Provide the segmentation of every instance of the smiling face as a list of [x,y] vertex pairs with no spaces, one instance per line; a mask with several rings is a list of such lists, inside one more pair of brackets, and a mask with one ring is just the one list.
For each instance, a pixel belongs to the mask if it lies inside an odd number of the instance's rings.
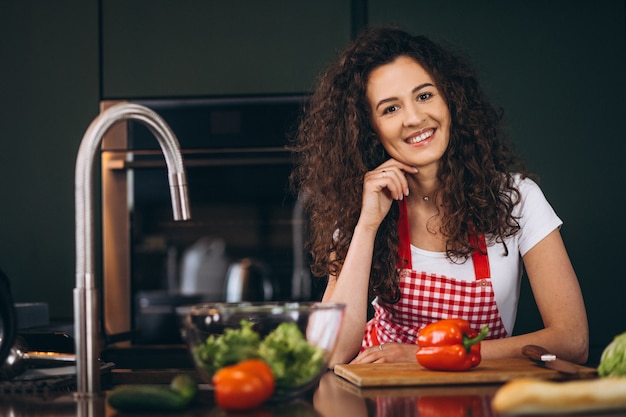
[[428,166],[438,168],[438,162],[448,147],[451,119],[448,107],[442,95],[437,88],[433,79],[423,67],[411,58],[402,56],[389,63],[374,69],[369,76],[366,92],[371,114],[373,126],[382,144],[391,157],[407,164],[423,169]]

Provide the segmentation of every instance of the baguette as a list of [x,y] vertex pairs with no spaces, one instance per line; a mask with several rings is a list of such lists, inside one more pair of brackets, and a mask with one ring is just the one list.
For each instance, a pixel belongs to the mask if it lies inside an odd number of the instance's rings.
[[590,379],[560,382],[528,378],[521,378],[510,381],[504,385],[496,392],[492,401],[492,407],[497,413],[510,415],[533,414],[577,413],[626,409],[626,377],[613,377],[609,378]]

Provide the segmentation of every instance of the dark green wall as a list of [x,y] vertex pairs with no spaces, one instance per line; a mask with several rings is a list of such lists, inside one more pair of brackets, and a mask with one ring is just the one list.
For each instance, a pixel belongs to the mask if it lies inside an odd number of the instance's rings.
[[[124,36],[141,36],[141,32],[110,38],[100,63],[99,40],[101,18],[106,18],[103,28],[111,31],[107,14],[101,14],[99,0],[5,0],[0,3],[0,138],[2,145],[0,152],[0,267],[9,275],[17,301],[48,301],[54,318],[67,320],[72,315],[71,292],[74,285],[74,163],[78,145],[90,121],[98,114],[98,100],[106,95],[171,95],[285,92],[308,88],[321,63],[332,58],[340,45],[352,32],[351,22],[397,23],[415,33],[423,33],[456,46],[472,57],[491,96],[504,107],[512,138],[540,179],[544,191],[565,223],[562,232],[581,282],[588,307],[592,340],[592,360],[614,335],[626,329],[625,274],[620,245],[626,230],[622,221],[621,190],[626,179],[622,159],[626,145],[622,116],[626,113],[626,14],[624,1],[601,2],[585,1],[470,2],[455,0],[431,2],[366,0],[327,3],[329,10],[310,12],[313,2],[276,11],[277,22],[286,32],[289,42],[280,43],[283,53],[276,53],[276,32],[261,33],[263,26],[249,16],[246,21],[224,12],[229,6],[201,0],[194,5],[205,13],[220,11],[232,24],[219,20],[221,31],[180,26],[184,20],[166,22],[174,26],[165,28],[180,37],[199,35],[195,42],[172,41],[173,37],[139,38],[143,45],[123,45]],[[216,65],[232,63],[241,57],[242,72],[233,72],[232,87],[211,87],[206,45],[228,42],[236,44],[228,60],[219,56],[212,57]],[[136,53],[139,48],[152,47],[149,59],[163,59],[183,67],[184,82],[156,69],[135,82],[125,79],[124,66],[139,62]],[[541,323],[525,286],[517,331],[531,329]],[[269,38],[268,52],[250,56],[236,52],[260,33]],[[171,17],[188,15],[196,25],[203,21],[193,11],[194,1],[163,3],[173,7]],[[299,72],[292,77],[255,78],[256,67],[271,75],[269,63]],[[142,15],[162,19],[164,15],[146,6],[120,18]],[[272,7],[280,8],[276,0],[257,13],[261,21],[271,25]],[[307,49],[311,48],[312,71],[301,73]],[[118,0],[102,0],[105,6],[124,4]],[[300,30],[288,21],[304,20]],[[203,71],[186,70],[200,62]],[[127,23],[123,30],[132,30],[132,21]],[[222,77],[230,71],[217,71]]]
[[96,0],[3,0],[0,4],[0,171],[0,266],[9,276],[16,301],[46,301],[50,303],[51,315],[57,318],[70,318],[72,313],[72,290],[75,280],[74,251],[74,164],[79,143],[89,123],[98,113],[98,9]]

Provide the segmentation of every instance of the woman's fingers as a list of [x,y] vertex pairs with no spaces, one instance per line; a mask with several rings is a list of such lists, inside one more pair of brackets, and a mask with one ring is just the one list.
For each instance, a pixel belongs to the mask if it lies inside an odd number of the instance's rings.
[[372,346],[366,349],[354,358],[351,363],[372,363],[378,361],[384,357],[383,349],[384,343],[383,344]]
[[416,345],[411,344],[389,343],[380,343],[382,344],[372,346],[366,349],[357,356],[351,363],[371,363],[394,362],[415,362],[416,360],[415,353],[417,349]]
[[401,200],[409,194],[408,182],[406,176],[407,172],[414,173],[417,171],[415,168],[402,165],[387,165],[383,164],[374,170],[367,173],[365,179],[366,183],[371,182],[375,187],[374,191],[380,191],[384,189],[388,191],[390,199]]
[[408,181],[405,175],[417,173],[417,169],[403,164],[392,159],[386,162],[375,169],[366,173],[364,179],[362,209],[359,222],[364,225],[368,225],[372,227],[377,227],[387,214],[391,206],[393,200],[401,200],[408,195]]

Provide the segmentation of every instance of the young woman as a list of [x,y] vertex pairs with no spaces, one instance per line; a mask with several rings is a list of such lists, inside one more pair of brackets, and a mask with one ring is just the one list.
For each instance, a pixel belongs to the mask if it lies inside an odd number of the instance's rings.
[[[360,362],[415,361],[416,335],[425,324],[445,318],[467,318],[476,330],[488,324],[490,336],[482,344],[483,358],[520,356],[522,345],[540,344],[563,358],[582,363],[588,358],[588,331],[586,314],[580,288],[559,231],[562,223],[535,182],[531,180],[505,140],[500,129],[500,116],[481,91],[475,76],[463,61],[423,36],[416,37],[395,28],[373,28],[362,33],[322,77],[300,125],[294,149],[299,160],[292,178],[311,220],[310,246],[313,257],[312,272],[329,280],[322,300],[347,304],[343,328],[333,359],[333,363]],[[516,314],[523,267],[527,273],[545,327],[533,333],[511,337]],[[368,304],[373,298],[374,317],[368,321]]]

